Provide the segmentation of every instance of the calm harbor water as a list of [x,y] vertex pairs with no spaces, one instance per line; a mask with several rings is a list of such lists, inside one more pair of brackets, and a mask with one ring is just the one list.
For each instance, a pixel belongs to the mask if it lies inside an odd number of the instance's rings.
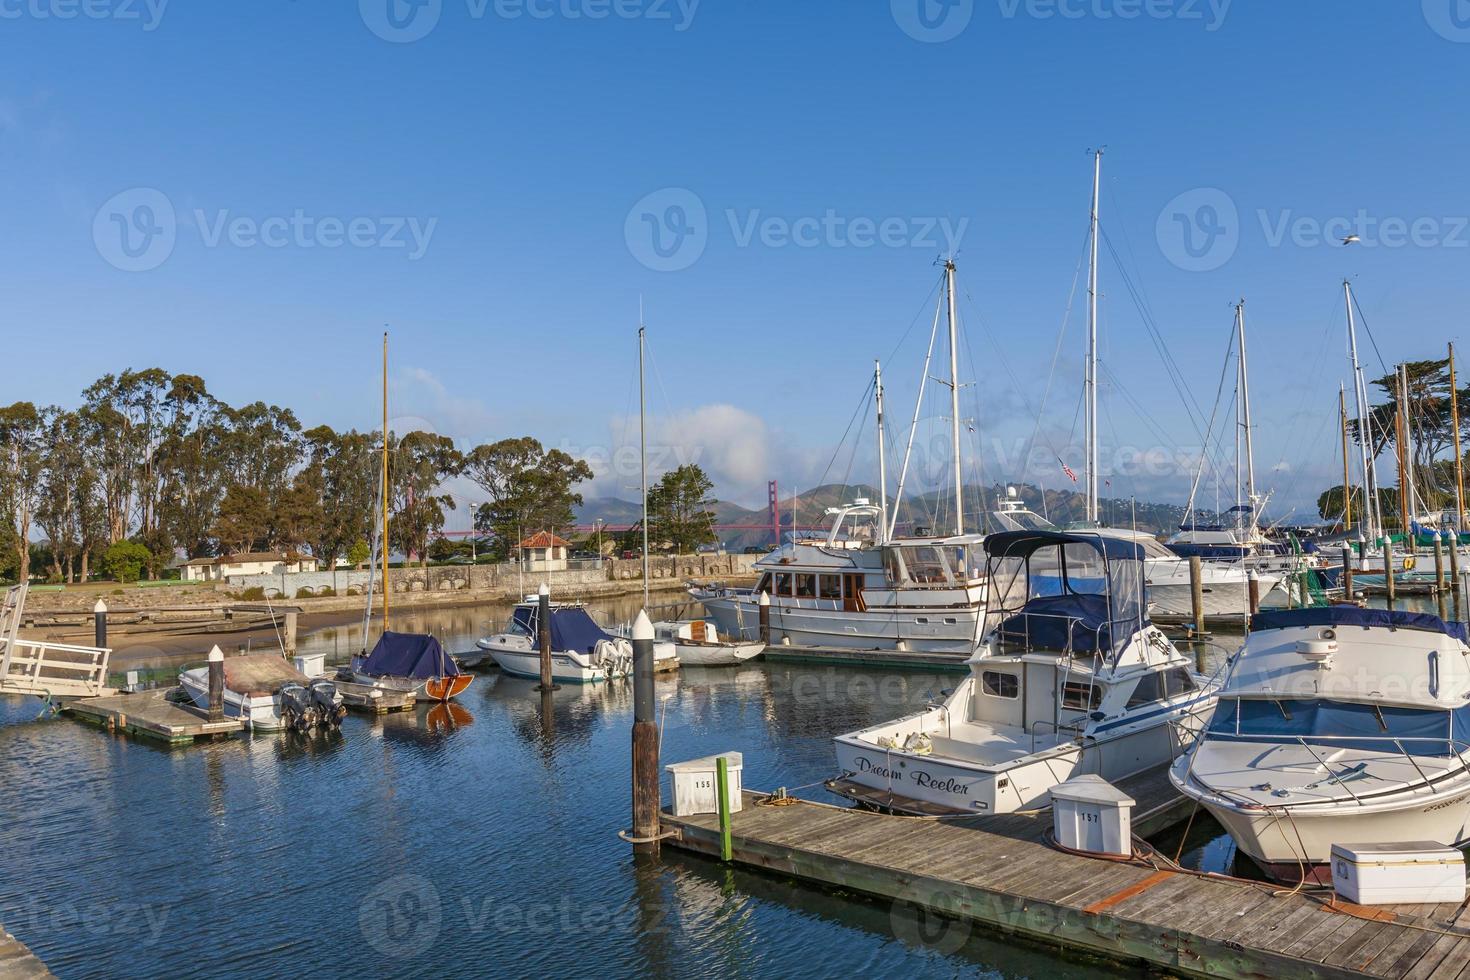
[[[616,832],[628,825],[632,693],[628,683],[561,689],[548,716],[533,683],[484,672],[458,704],[372,719],[351,715],[338,735],[254,735],[174,751],[106,734],[65,719],[38,719],[35,699],[0,698],[0,777],[4,846],[0,848],[0,921],[63,978],[133,975],[518,976],[846,975],[872,972],[932,976],[1077,977],[1134,975],[1103,963],[1072,959],[959,924],[921,920],[912,908],[837,894],[667,851],[659,862],[637,862]],[[916,710],[953,682],[953,676],[758,663],[737,669],[685,669],[657,680],[665,763],[733,749],[743,752],[745,785],[834,802],[817,784],[835,773],[831,736]],[[431,630],[452,650],[465,649],[507,610],[488,606],[395,616],[395,628]],[[1186,862],[1228,868],[1234,851],[1219,829],[1202,818],[1183,847]],[[304,635],[300,648],[345,657],[361,646],[360,626]],[[622,619],[638,602],[626,599],[599,612]]]

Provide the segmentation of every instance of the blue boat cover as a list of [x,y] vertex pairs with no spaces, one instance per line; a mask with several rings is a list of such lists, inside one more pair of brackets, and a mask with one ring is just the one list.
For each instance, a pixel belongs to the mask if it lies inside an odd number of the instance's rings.
[[[551,634],[552,650],[559,652],[592,653],[597,643],[613,637],[601,629],[584,608],[574,606],[553,608],[551,615]],[[538,608],[533,605],[519,605],[514,611],[513,618],[518,627],[533,638],[538,634]]]
[[1400,610],[1377,609],[1343,605],[1291,610],[1276,610],[1258,613],[1252,616],[1250,629],[1254,631],[1319,626],[1347,626],[1403,628],[1442,633],[1469,644],[1470,638],[1465,623],[1447,622],[1432,614]]
[[1033,598],[1026,602],[1021,611],[1005,619],[997,629],[1002,642],[1023,644],[1032,649],[1064,651],[1069,650],[1075,654],[1090,654],[1111,649],[1107,599],[1104,595],[1084,594],[1068,594]]
[[372,676],[388,676],[421,679],[458,676],[462,673],[452,658],[443,649],[439,641],[431,635],[402,633],[385,631],[371,653],[361,664],[360,671]]

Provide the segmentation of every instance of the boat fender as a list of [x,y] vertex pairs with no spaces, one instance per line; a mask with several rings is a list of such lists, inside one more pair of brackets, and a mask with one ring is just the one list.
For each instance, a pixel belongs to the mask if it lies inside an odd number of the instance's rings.
[[934,750],[932,739],[927,733],[919,732],[910,735],[906,740],[903,747],[905,751],[917,755],[931,755]]

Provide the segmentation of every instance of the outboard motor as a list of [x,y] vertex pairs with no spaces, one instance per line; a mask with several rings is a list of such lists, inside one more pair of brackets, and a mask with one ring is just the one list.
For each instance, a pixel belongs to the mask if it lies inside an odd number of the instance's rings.
[[304,733],[315,727],[319,719],[319,713],[312,694],[308,689],[297,683],[286,683],[277,691],[280,700],[282,718],[288,729]]
[[338,727],[347,712],[347,708],[340,701],[333,683],[326,680],[317,680],[310,683],[309,694],[323,724]]

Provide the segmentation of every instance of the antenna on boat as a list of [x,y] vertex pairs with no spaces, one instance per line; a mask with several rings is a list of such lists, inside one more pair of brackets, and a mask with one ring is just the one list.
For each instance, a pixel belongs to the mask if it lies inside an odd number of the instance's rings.
[[947,294],[950,367],[952,457],[954,469],[954,481],[956,514],[955,519],[955,535],[964,534],[963,507],[963,470],[961,456],[959,405],[959,389],[957,351],[957,322],[955,276],[955,263],[951,257],[945,263],[946,288]]
[[640,460],[642,503],[642,576],[644,608],[649,605],[649,576],[650,572],[649,555],[647,450],[646,445],[645,328],[643,321],[643,303],[640,295],[640,323],[638,331],[639,365],[640,432]]
[[1456,385],[1454,346],[1451,341],[1448,346],[1448,361],[1452,423],[1455,457],[1456,503],[1456,515],[1455,524],[1456,538],[1454,548],[1459,549],[1458,533],[1463,529],[1464,515],[1464,497],[1463,460],[1461,446],[1460,423],[1458,404],[1458,391]]
[[877,442],[880,520],[877,544],[885,544],[888,537],[888,510],[886,460],[885,427],[882,377],[881,372],[881,362],[875,358],[875,373],[874,378],[877,424]]
[[390,626],[389,531],[389,435],[388,408],[388,332],[386,328],[383,335],[382,381],[383,445],[381,467],[381,505],[382,537],[381,556],[383,579],[383,633],[389,632]]
[[1350,281],[1345,279],[1343,284],[1347,318],[1350,365],[1355,383],[1355,395],[1360,453],[1365,498],[1364,512],[1368,538],[1375,539],[1381,531],[1381,514],[1376,504],[1374,488],[1374,467],[1368,451],[1368,443],[1371,437],[1366,405],[1367,398],[1364,377],[1358,355],[1353,296]]
[[1099,147],[1092,154],[1092,210],[1088,270],[1088,368],[1086,372],[1086,439],[1088,446],[1086,453],[1086,474],[1088,478],[1088,503],[1086,507],[1086,518],[1093,526],[1098,524],[1098,212],[1103,184],[1103,148]]

